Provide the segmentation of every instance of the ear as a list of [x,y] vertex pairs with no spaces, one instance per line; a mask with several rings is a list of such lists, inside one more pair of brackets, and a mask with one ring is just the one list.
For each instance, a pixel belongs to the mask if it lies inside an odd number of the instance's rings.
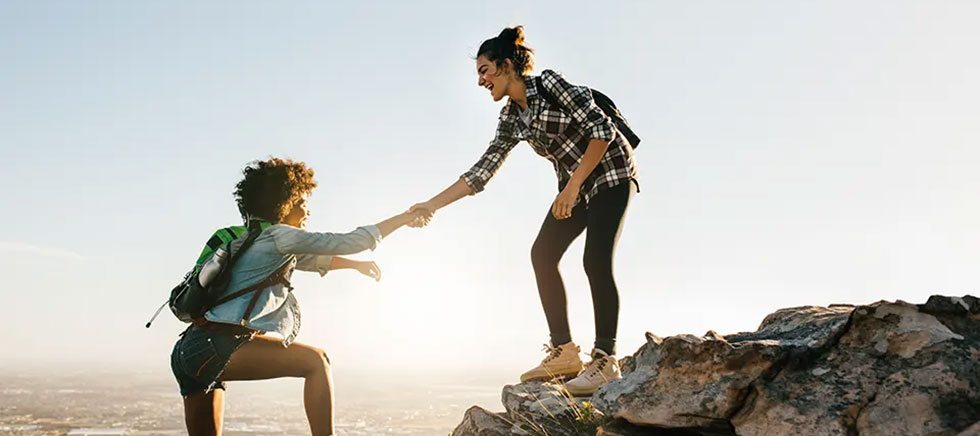
[[511,73],[515,72],[514,66],[512,61],[510,60],[512,59],[505,59],[501,65],[501,67],[499,73]]

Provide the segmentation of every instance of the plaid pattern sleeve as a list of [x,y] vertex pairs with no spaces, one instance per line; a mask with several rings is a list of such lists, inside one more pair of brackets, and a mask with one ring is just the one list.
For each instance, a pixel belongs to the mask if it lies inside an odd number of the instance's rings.
[[549,70],[544,70],[541,75],[542,85],[556,97],[570,116],[594,139],[600,139],[606,141],[612,141],[616,133],[612,120],[596,104],[588,87],[571,85],[559,73]]
[[479,160],[465,173],[461,177],[472,190],[474,194],[482,191],[487,183],[491,180],[515,146],[520,141],[514,133],[513,121],[503,114],[508,106],[504,106],[495,134],[488,148]]

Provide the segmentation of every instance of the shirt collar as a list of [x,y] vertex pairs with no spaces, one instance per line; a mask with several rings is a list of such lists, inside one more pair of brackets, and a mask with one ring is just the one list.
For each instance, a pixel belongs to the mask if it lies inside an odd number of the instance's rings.
[[536,78],[539,76],[528,76],[524,78],[526,90],[526,96],[529,103],[532,98],[537,98],[539,94],[536,85]]
[[[540,94],[537,89],[536,82],[537,76],[527,76],[523,78],[526,90],[526,96],[528,108],[530,111],[532,100],[538,98]],[[517,104],[511,100],[508,100],[507,109],[507,113],[515,115],[519,114],[521,110]]]

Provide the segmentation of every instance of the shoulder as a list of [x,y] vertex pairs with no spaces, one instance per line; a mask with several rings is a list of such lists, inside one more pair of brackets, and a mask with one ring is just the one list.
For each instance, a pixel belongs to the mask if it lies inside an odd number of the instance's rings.
[[547,79],[552,80],[563,78],[562,74],[550,69],[546,69],[541,72],[540,76],[543,80]]
[[550,70],[544,70],[541,75],[541,83],[544,88],[554,96],[571,94],[574,95],[581,95],[589,91],[589,87],[575,85],[568,82],[561,73]]
[[304,232],[303,230],[293,226],[287,224],[277,223],[279,224],[274,224],[268,227],[263,233],[269,235],[273,237],[279,237],[295,235]]
[[564,78],[562,74],[553,70],[548,69],[542,71],[539,77],[543,86],[547,88],[552,89],[562,84],[567,85],[567,83]]

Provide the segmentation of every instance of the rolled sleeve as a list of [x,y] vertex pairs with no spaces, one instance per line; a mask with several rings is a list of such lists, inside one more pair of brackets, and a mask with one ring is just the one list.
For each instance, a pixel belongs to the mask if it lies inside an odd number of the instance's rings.
[[374,245],[370,248],[372,251],[376,249],[383,239],[383,235],[379,228],[375,225],[370,225],[366,226],[361,227],[368,231],[371,235],[374,240]]
[[328,255],[316,255],[302,254],[297,256],[296,270],[317,272],[322,278],[330,269],[334,256]]
[[477,162],[467,171],[460,176],[471,189],[473,194],[481,192],[498,171],[519,140],[514,137],[513,130],[510,122],[501,118],[498,124],[495,135],[488,148]]
[[563,105],[567,112],[589,135],[593,139],[598,139],[611,142],[615,137],[616,131],[612,121],[595,102],[590,89],[584,86],[576,86],[569,83],[558,73],[550,70],[546,70],[541,73],[542,85]]
[[370,249],[375,250],[382,238],[380,230],[374,225],[360,227],[351,232],[342,234],[325,232],[313,232],[286,225],[278,225],[272,235],[277,250],[282,253],[299,255],[303,254],[318,255],[346,255],[353,254]]

